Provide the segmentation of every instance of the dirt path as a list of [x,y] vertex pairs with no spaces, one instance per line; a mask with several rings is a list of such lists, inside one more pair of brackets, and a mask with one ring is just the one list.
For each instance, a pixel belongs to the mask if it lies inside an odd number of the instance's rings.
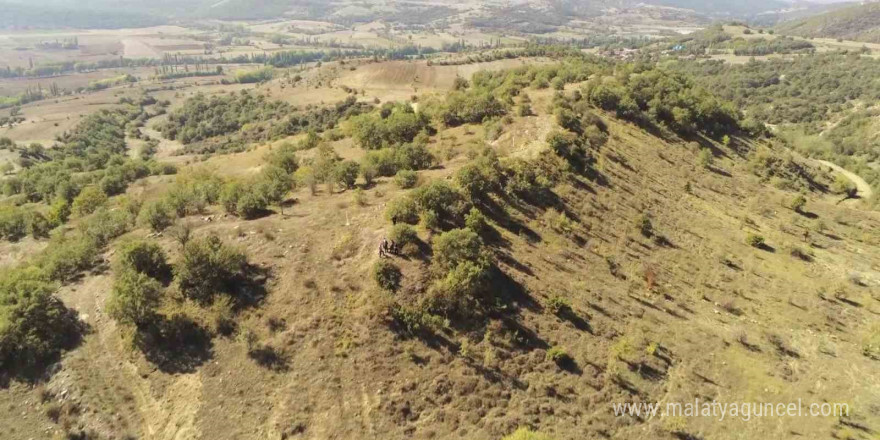
[[816,160],[816,162],[829,167],[842,174],[856,185],[859,196],[863,199],[871,198],[873,194],[873,189],[863,178],[831,162],[820,160]]

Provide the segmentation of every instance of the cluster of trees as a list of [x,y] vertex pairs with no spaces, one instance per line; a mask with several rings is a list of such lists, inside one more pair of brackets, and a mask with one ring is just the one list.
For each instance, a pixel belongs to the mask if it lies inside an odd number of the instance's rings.
[[169,264],[165,251],[156,243],[140,240],[129,242],[122,246],[114,266],[114,283],[108,303],[108,314],[122,324],[132,326],[142,331],[154,330],[153,326],[161,319],[159,309],[165,296],[166,287],[173,279],[174,285],[184,297],[191,299],[201,305],[210,305],[220,295],[232,295],[236,290],[236,284],[245,278],[248,266],[247,257],[244,253],[222,242],[218,237],[211,235],[189,240],[183,246],[179,261],[173,265]]
[[331,107],[319,108],[307,107],[301,110],[281,101],[267,99],[263,96],[245,91],[238,93],[208,97],[200,94],[186,100],[182,107],[169,113],[167,120],[158,127],[164,137],[179,140],[186,144],[202,142],[214,138],[225,137],[214,142],[188,149],[188,151],[227,151],[243,147],[243,142],[231,139],[252,140],[276,139],[308,131],[320,132],[335,127],[339,120],[359,114],[372,108],[370,104],[359,103],[353,95]]
[[375,150],[411,142],[422,132],[430,130],[430,121],[424,113],[416,113],[410,104],[403,103],[397,104],[387,103],[377,112],[361,115],[350,119],[349,131],[354,140],[363,148],[369,150]]
[[567,57],[578,57],[583,55],[583,53],[569,46],[553,44],[544,44],[541,42],[528,43],[525,47],[518,48],[500,49],[489,51],[482,51],[478,53],[470,54],[465,57],[458,57],[446,59],[432,59],[428,61],[428,65],[460,65],[489,62],[507,59],[512,59],[530,57],[545,57],[557,59],[561,59]]
[[789,37],[779,37],[777,38],[768,40],[763,38],[753,39],[738,39],[731,42],[730,45],[733,50],[735,55],[748,56],[761,56],[775,54],[810,53],[815,52],[815,46],[810,42]]
[[851,108],[856,101],[871,102],[880,98],[880,84],[870,81],[864,81],[880,68],[880,61],[855,54],[823,53],[784,59],[774,59],[737,65],[727,64],[721,61],[683,62],[672,64],[670,68],[684,73],[705,89],[711,90],[719,97],[747,110],[750,116],[758,120],[773,124],[792,123],[809,123],[817,129],[837,113]]
[[127,104],[115,110],[104,110],[85,117],[73,130],[59,137],[61,143],[48,150],[37,144],[20,148],[9,142],[1,142],[5,148],[18,148],[23,169],[19,173],[1,179],[3,195],[12,196],[0,210],[0,236],[5,239],[16,240],[29,233],[36,238],[47,237],[50,230],[66,222],[71,213],[83,216],[92,213],[106,202],[108,197],[123,193],[132,181],[151,175],[176,173],[176,167],[151,160],[133,159],[126,154],[125,134],[127,129],[142,123],[147,116],[142,107]]
[[718,98],[707,90],[694,84],[691,78],[678,72],[657,68],[649,68],[637,65],[619,66],[615,76],[593,77],[581,88],[580,96],[593,105],[608,111],[614,111],[621,117],[638,121],[649,121],[663,124],[680,133],[688,133],[702,131],[717,137],[739,128],[741,116],[733,104]]
[[17,266],[0,269],[0,375],[38,376],[43,366],[57,358],[60,352],[76,343],[83,330],[83,325],[74,312],[66,308],[55,295],[59,284],[69,282],[79,274],[96,266],[101,260],[100,256],[109,242],[132,228],[140,210],[140,202],[119,196],[113,209],[101,206],[92,213],[82,218],[75,229],[54,234],[45,249],[27,261]]

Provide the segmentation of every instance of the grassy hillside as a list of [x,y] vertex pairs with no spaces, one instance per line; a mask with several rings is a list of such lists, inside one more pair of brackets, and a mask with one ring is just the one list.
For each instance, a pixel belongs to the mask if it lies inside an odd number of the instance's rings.
[[880,3],[869,3],[842,9],[803,19],[780,24],[776,27],[780,33],[804,37],[831,38],[875,43],[880,42]]
[[[264,86],[208,89],[209,97],[171,89],[86,119],[59,140],[58,152],[3,143],[34,160],[30,168],[4,176],[4,208],[54,213],[71,198],[70,210],[50,234],[0,242],[4,256],[20,245],[40,243],[0,271],[0,360],[4,382],[0,394],[0,437],[200,439],[451,438],[474,439],[528,438],[526,428],[556,439],[819,438],[865,438],[880,427],[878,386],[880,218],[860,202],[835,193],[836,174],[792,153],[781,141],[743,123],[738,108],[696,85],[692,77],[657,68],[581,56],[456,79],[404,102],[384,102],[355,89],[340,103],[299,104],[309,96],[332,96],[340,91],[313,82],[332,67],[303,73],[302,84],[291,86],[280,78]],[[843,417],[733,419],[614,416],[612,403],[695,400],[732,402],[846,402],[854,411]],[[132,140],[170,142],[179,141],[176,176],[164,173],[149,150],[136,160],[125,154]],[[376,251],[385,236],[400,244],[399,252],[384,258]],[[412,95],[410,84],[400,84],[388,96]],[[420,65],[418,72],[449,72],[448,67]],[[406,68],[396,62],[373,64],[375,70]],[[283,83],[289,105],[274,101]],[[206,148],[232,141],[238,148]],[[164,98],[175,99],[165,114]]]

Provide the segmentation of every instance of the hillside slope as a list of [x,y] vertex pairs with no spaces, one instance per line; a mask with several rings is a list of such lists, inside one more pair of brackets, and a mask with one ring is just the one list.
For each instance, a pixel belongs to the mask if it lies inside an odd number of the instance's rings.
[[[834,176],[795,160],[780,143],[735,132],[716,140],[694,131],[680,136],[662,126],[636,125],[611,112],[590,107],[588,167],[566,166],[543,138],[558,129],[558,98],[539,82],[525,89],[534,111],[511,114],[500,129],[490,124],[453,124],[428,137],[427,147],[437,158],[437,165],[419,172],[419,188],[406,189],[387,176],[349,190],[327,185],[299,188],[285,210],[268,210],[250,221],[225,212],[218,202],[184,218],[196,239],[214,235],[246,252],[250,264],[264,274],[260,285],[243,288],[255,303],[238,311],[232,323],[216,323],[214,309],[170,297],[161,310],[190,332],[168,330],[174,345],[141,351],[131,346],[132,330],[113,319],[108,309],[115,269],[104,263],[65,284],[57,295],[91,327],[79,346],[65,354],[44,383],[10,382],[0,393],[0,438],[62,438],[62,432],[95,432],[90,438],[217,439],[441,438],[499,439],[526,425],[558,439],[863,438],[880,427],[880,377],[876,369],[880,348],[880,216],[858,204],[843,204],[825,189]],[[491,283],[469,313],[449,312],[433,327],[393,306],[431,293],[443,228],[423,220],[414,249],[386,260],[402,269],[401,287],[390,294],[374,282],[378,245],[392,230],[387,207],[417,190],[461,182],[459,171],[489,156],[486,143],[505,168],[537,173],[535,198],[484,188],[472,202],[488,220],[480,231],[491,266]],[[696,399],[729,402],[846,402],[854,409],[847,417],[735,419],[615,416],[611,404],[627,402],[689,402]],[[186,157],[178,176],[151,176],[129,187],[127,195],[152,203],[182,182],[257,175],[284,142],[265,141],[237,153]],[[176,229],[158,234],[140,225],[113,242],[101,259],[114,262],[126,242],[143,239],[158,243],[176,264],[183,257]],[[304,165],[329,150],[354,161],[371,154],[344,136],[297,154]],[[578,109],[581,84],[567,84],[563,93]],[[444,96],[423,96],[418,102],[428,109]],[[785,207],[801,193],[807,204],[795,210]],[[397,106],[391,115],[411,114]]]
[[802,19],[779,24],[776,28],[780,33],[802,37],[831,38],[874,43],[880,42],[880,3],[875,2],[850,7]]

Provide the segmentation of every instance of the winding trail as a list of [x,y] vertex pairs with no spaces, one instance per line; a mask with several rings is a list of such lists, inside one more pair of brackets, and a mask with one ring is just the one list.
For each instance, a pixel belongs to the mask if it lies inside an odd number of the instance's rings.
[[816,162],[829,167],[835,171],[842,174],[856,185],[858,195],[863,199],[867,199],[873,197],[873,188],[862,177],[839,166],[831,162],[820,160],[815,160]]

